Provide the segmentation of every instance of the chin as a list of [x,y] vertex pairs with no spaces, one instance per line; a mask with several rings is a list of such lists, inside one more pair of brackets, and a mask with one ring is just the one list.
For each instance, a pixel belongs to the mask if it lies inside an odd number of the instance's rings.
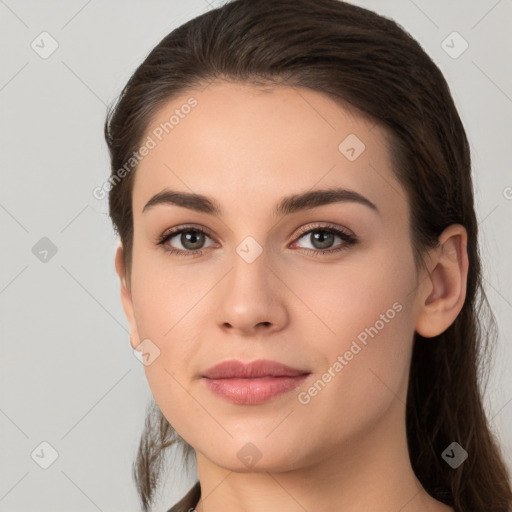
[[307,460],[310,461],[310,457],[305,457],[298,453],[297,445],[300,441],[293,445],[285,446],[278,439],[277,443],[270,443],[268,439],[259,441],[248,441],[246,436],[243,442],[233,440],[223,446],[221,453],[202,452],[207,458],[217,465],[231,471],[241,473],[286,472],[308,464],[301,464],[301,461]]

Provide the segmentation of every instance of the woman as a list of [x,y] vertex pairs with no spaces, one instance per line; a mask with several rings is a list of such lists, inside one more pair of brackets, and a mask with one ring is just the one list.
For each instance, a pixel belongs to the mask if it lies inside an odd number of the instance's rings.
[[492,320],[482,288],[468,141],[447,85],[439,69],[412,38],[394,22],[365,9],[336,0],[236,0],[185,23],[163,39],[133,74],[106,120],[105,134],[111,157],[110,215],[121,240],[115,259],[123,306],[131,329],[131,346],[141,352],[147,378],[157,406],[148,416],[134,471],[144,511],[152,505],[166,449],[178,442],[185,456],[195,455],[199,481],[171,511],[294,510],[465,511],[509,511],[512,495],[506,468],[484,412],[477,374],[487,334],[480,326],[485,314]]

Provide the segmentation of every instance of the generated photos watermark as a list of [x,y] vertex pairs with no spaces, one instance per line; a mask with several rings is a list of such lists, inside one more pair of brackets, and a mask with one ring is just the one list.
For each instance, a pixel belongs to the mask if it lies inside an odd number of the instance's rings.
[[309,404],[313,397],[317,396],[327,385],[334,378],[348,365],[350,361],[366,347],[370,338],[372,339],[380,333],[385,327],[403,308],[401,303],[395,302],[386,312],[380,315],[378,320],[371,326],[366,328],[357,335],[356,339],[353,340],[349,348],[342,355],[338,355],[336,359],[315,383],[305,391],[301,391],[297,396],[298,401],[303,405]]
[[95,187],[92,192],[95,199],[102,200],[106,197],[106,194],[132,171],[163,139],[167,135],[191,112],[193,108],[197,106],[198,102],[194,97],[190,97],[181,107],[174,110],[174,114],[170,116],[169,120],[159,124],[150,134],[136,152],[135,150],[125,164],[112,175],[100,186]]

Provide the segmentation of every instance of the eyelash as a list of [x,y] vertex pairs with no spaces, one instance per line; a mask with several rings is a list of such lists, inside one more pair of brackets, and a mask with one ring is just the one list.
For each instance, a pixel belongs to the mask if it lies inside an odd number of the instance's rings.
[[[320,232],[330,233],[338,236],[342,239],[344,243],[333,249],[318,250],[306,248],[300,248],[304,251],[313,256],[331,255],[345,250],[350,246],[357,242],[357,238],[343,230],[332,225],[322,225],[318,226],[302,228],[300,229],[296,241],[309,233]],[[202,228],[191,226],[185,226],[176,230],[164,234],[158,237],[157,241],[157,245],[161,245],[166,253],[172,255],[185,256],[200,257],[205,249],[187,250],[186,251],[178,249],[166,247],[164,244],[170,239],[179,234],[186,232],[190,232],[201,233],[211,238],[213,238],[208,231]]]

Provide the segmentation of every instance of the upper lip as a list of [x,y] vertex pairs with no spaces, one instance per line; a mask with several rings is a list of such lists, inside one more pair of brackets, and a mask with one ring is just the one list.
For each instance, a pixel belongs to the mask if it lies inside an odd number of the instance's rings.
[[204,372],[202,376],[210,379],[233,378],[254,378],[270,376],[276,377],[283,376],[296,376],[308,374],[311,372],[294,368],[275,361],[262,359],[246,363],[236,360],[224,361],[215,365]]

